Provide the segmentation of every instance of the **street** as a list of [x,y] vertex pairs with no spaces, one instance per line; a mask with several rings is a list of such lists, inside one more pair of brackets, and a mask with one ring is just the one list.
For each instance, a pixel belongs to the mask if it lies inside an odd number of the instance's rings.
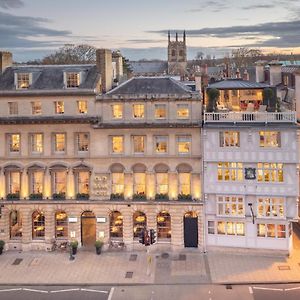
[[222,300],[226,299],[231,300],[265,300],[269,299],[276,300],[282,299],[289,300],[296,300],[300,299],[300,284],[253,285],[186,285],[143,285],[121,286],[28,286],[0,286],[0,300],[29,300],[33,299],[46,300],[52,299],[59,300],[71,299],[78,300],[84,299],[91,300],[156,300],[162,299],[167,300]]

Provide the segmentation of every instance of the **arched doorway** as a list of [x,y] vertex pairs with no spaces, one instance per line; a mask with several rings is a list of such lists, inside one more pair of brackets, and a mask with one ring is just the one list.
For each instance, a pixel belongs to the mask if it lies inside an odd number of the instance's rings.
[[184,213],[184,246],[187,247],[193,247],[197,248],[198,246],[198,217],[196,213],[192,211],[191,211]]
[[94,213],[90,211],[86,211],[82,213],[81,218],[81,236],[82,246],[93,246],[96,240],[96,218]]

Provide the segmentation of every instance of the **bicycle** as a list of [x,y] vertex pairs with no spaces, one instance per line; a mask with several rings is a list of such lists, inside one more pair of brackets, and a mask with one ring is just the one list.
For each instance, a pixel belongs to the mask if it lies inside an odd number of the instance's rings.
[[120,241],[115,241],[111,240],[109,244],[109,249],[115,249],[122,250],[126,249],[126,244],[124,242]]
[[69,243],[67,241],[63,241],[59,242],[55,239],[54,239],[50,242],[52,243],[51,248],[50,252],[51,251],[55,251],[57,250],[59,251],[68,252],[70,247]]

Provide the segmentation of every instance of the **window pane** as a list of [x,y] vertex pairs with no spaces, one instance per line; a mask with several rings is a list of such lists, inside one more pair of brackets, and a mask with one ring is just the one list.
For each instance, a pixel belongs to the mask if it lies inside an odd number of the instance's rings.
[[20,134],[11,134],[9,137],[10,143],[9,148],[10,152],[15,153],[21,152],[20,151]]
[[58,114],[64,114],[64,102],[62,101],[56,101],[55,104],[55,113]]
[[167,153],[167,137],[163,136],[159,136],[155,137],[155,139],[156,142],[155,147],[156,153]]
[[142,212],[141,212],[138,211],[133,214],[133,234],[134,238],[136,238],[140,237],[141,231],[145,228],[147,223],[146,215]]
[[87,152],[89,149],[89,134],[87,133],[78,133],[77,136],[77,148],[79,152]]
[[74,88],[79,86],[80,82],[80,75],[79,73],[75,73],[71,72],[73,73],[68,73],[66,74],[67,84],[67,88]]
[[55,215],[55,237],[58,238],[68,238],[68,218],[66,213],[62,211],[61,212],[57,212]]
[[55,171],[54,173],[53,171],[54,189],[54,193],[58,193],[61,194],[66,193],[66,171]]
[[189,118],[189,109],[188,104],[178,104],[177,107],[177,117],[180,118]]
[[35,115],[40,114],[42,113],[42,109],[41,102],[39,101],[34,101],[36,102],[31,102],[32,108],[32,114]]
[[21,175],[19,171],[11,171],[13,172],[9,172],[8,178],[9,182],[9,187],[8,185],[9,193],[18,194],[20,193],[20,183]]
[[9,114],[12,115],[18,115],[18,103],[16,102],[8,102],[9,110]]
[[170,239],[171,237],[171,218],[168,212],[162,211],[157,216],[157,238],[160,239]]
[[143,136],[133,136],[133,143],[134,153],[144,153],[144,149],[145,145],[144,144],[145,137]]
[[83,101],[78,101],[77,103],[78,109],[78,113],[82,114],[86,114],[87,112],[87,108],[88,110],[87,105],[87,101],[85,101],[81,100]]
[[133,107],[133,117],[136,118],[144,118],[144,104],[134,104]]
[[110,215],[110,237],[122,238],[123,236],[123,217],[120,212],[116,211],[112,211]]
[[134,173],[134,193],[137,194],[146,194],[146,174],[144,173]]
[[112,193],[115,194],[123,194],[124,192],[124,173],[112,173]]
[[156,173],[156,177],[157,191],[158,194],[168,194],[168,173]]
[[43,183],[44,175],[43,171],[34,171],[36,172],[32,172],[31,177],[31,193],[35,194],[42,193],[43,193]]
[[166,105],[164,104],[158,104],[156,105],[155,106],[155,119],[165,119],[166,117]]
[[78,193],[89,194],[89,189],[90,173],[87,171],[79,171],[77,175],[78,180],[77,185],[78,189]]
[[45,236],[45,217],[43,213],[41,212],[37,212],[37,211],[33,213],[32,218],[32,238],[35,239],[43,239]]
[[115,153],[122,153],[123,151],[123,136],[113,136],[112,139],[112,152]]
[[38,133],[36,134],[32,134],[31,137],[31,147],[33,153],[42,153],[43,151],[43,134]]
[[178,152],[181,153],[189,153],[190,151],[191,142],[191,138],[188,136],[179,136],[178,139]]
[[191,174],[189,173],[180,173],[178,174],[179,178],[179,194],[188,195],[192,194],[191,193]]
[[115,119],[121,119],[123,116],[123,105],[121,104],[114,104],[116,105],[112,105],[112,117]]
[[16,210],[13,210],[10,214],[10,239],[17,239],[22,237],[22,218],[20,212]]
[[27,73],[18,73],[17,76],[17,88],[20,89],[27,89],[29,87],[30,83],[29,74]]
[[55,134],[55,152],[64,152],[65,150],[65,134],[63,133],[59,133],[61,134]]

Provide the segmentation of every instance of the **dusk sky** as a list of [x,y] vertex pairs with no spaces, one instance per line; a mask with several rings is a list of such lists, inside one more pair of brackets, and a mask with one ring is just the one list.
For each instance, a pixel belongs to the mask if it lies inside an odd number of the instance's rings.
[[13,51],[15,61],[24,61],[41,57],[46,54],[53,52],[65,43],[86,43],[103,48],[120,49],[125,56],[132,60],[146,58],[166,59],[167,30],[182,32],[185,28],[187,34],[188,58],[192,60],[198,51],[217,56],[223,55],[230,52],[233,47],[245,46],[250,47],[261,47],[267,51],[280,51],[300,53],[300,1],[280,0],[214,0],[210,1],[204,0],[153,0],[149,1],[135,0],[116,0],[112,1],[94,0],[0,0],[0,48]]

